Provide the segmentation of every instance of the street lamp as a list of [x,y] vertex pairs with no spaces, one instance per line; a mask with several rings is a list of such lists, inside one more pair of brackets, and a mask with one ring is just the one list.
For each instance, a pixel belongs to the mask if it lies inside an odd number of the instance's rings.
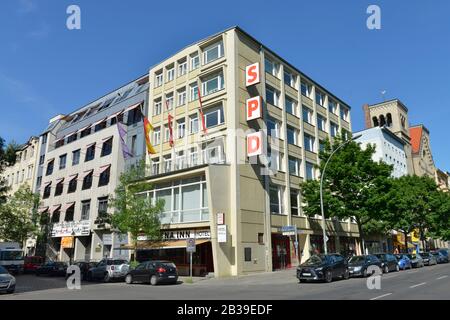
[[324,249],[324,253],[327,254],[326,233],[326,227],[324,211],[323,200],[323,180],[325,175],[325,171],[328,164],[334,154],[344,146],[350,142],[355,140],[361,137],[363,135],[359,135],[355,136],[350,139],[347,140],[341,144],[334,150],[332,152],[326,162],[324,166],[323,170],[321,174],[320,185],[320,202],[322,219],[323,241]]

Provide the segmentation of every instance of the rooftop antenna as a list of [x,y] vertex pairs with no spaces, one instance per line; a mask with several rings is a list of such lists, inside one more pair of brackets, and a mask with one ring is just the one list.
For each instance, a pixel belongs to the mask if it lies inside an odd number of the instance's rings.
[[385,98],[386,90],[382,90],[381,93],[383,101],[384,103],[386,100]]

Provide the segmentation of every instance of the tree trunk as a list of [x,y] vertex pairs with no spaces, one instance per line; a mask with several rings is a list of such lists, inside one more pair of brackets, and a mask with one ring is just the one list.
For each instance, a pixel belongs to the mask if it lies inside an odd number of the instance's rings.
[[364,255],[365,253],[364,232],[363,234],[363,232],[361,223],[359,219],[356,219],[356,220],[358,227],[360,235],[360,246],[361,254]]
[[404,233],[405,239],[405,253],[408,253],[408,232],[405,231]]

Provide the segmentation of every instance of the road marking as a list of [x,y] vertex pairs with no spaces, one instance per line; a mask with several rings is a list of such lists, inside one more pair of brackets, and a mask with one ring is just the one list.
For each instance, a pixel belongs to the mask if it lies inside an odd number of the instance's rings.
[[448,277],[449,276],[446,275],[442,276],[436,279],[439,280],[440,280]]
[[425,282],[411,286],[410,287],[410,288],[414,288],[425,284],[427,283]]
[[390,295],[393,293],[389,293],[379,296],[376,297],[369,300],[374,300],[379,299]]

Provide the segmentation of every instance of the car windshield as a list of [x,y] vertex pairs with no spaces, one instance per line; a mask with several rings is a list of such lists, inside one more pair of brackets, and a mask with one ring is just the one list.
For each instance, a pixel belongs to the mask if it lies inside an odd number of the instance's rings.
[[107,263],[109,265],[120,265],[125,264],[128,262],[125,260],[117,259],[119,260],[108,260]]
[[4,267],[0,266],[0,274],[8,274],[8,272]]
[[323,256],[318,256],[316,255],[311,257],[303,264],[306,265],[314,265],[321,264],[325,259],[325,257]]
[[171,262],[165,262],[161,264],[163,265],[162,266],[173,268],[176,268],[175,264]]
[[430,254],[428,253],[421,253],[419,254],[423,257],[429,257]]
[[416,255],[412,254],[408,254],[407,257],[411,259],[416,259]]
[[350,258],[349,263],[357,263],[364,262],[366,258],[363,256],[354,256]]
[[0,260],[9,261],[14,261],[23,260],[23,252],[20,250],[7,250],[0,252]]

